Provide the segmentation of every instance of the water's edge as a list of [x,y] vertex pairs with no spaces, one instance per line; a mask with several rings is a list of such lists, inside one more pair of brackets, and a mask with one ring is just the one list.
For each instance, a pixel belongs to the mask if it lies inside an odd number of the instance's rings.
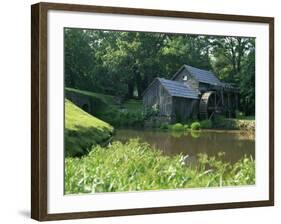
[[200,153],[205,153],[210,156],[216,155],[220,152],[225,152],[224,160],[233,163],[242,158],[245,154],[254,158],[255,158],[255,134],[247,131],[235,130],[207,130],[183,132],[174,132],[151,129],[117,129],[113,138],[113,140],[118,140],[122,142],[125,142],[132,138],[138,138],[142,141],[147,142],[167,155],[182,154],[194,157]]

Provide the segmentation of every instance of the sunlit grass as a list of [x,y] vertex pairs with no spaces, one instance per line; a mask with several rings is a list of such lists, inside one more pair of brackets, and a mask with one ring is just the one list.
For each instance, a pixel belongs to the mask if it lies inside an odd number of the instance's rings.
[[219,187],[224,186],[247,185],[255,184],[255,161],[250,157],[246,156],[233,165],[222,161],[223,153],[219,153],[217,157],[209,157],[206,155],[199,155],[195,166],[191,166],[187,156],[182,155],[168,156],[164,155],[158,150],[153,149],[148,143],[140,143],[137,139],[133,139],[126,143],[116,142],[105,148],[98,146],[93,148],[91,152],[86,156],[79,158],[66,158],[65,163],[65,190],[66,194],[105,192],[134,191],[147,190],[172,189],[198,187]]
[[103,142],[109,139],[113,132],[113,127],[107,123],[89,114],[78,107],[68,100],[65,100],[65,150],[66,156],[73,156],[85,154],[87,150],[90,150],[92,146]]
[[140,100],[131,99],[127,100],[121,104],[118,104],[116,101],[116,97],[110,95],[98,93],[82,90],[71,88],[65,88],[66,91],[71,92],[78,93],[83,95],[92,97],[94,99],[100,100],[105,104],[103,109],[110,109],[114,108],[115,109],[119,109],[120,107],[125,109],[129,112],[137,112],[142,110],[142,101]]
[[75,93],[90,97],[91,101],[95,106],[94,111],[91,112],[98,118],[116,127],[128,127],[143,126],[144,119],[143,114],[143,105],[141,100],[129,99],[122,102],[116,97],[109,95],[98,93],[81,90],[70,88],[65,88],[65,92]]

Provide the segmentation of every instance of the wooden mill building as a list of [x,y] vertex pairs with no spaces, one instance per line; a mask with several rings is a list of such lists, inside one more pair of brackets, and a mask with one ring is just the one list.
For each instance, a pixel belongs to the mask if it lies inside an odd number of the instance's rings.
[[169,80],[162,78],[155,78],[143,93],[143,102],[146,109],[156,109],[159,117],[163,118],[169,122],[180,121],[185,121],[189,119],[210,119],[216,113],[222,113],[230,117],[234,116],[235,112],[238,108],[239,96],[239,89],[232,84],[221,82],[214,73],[187,65],[183,65],[174,75],[171,80]]

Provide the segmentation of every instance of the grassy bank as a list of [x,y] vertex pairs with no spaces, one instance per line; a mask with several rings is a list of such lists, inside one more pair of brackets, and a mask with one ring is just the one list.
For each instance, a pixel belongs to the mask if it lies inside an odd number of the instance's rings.
[[99,119],[85,112],[68,100],[65,100],[65,152],[66,156],[77,156],[82,155],[89,151],[93,145],[100,144],[110,139],[112,135],[113,131],[113,127]]
[[70,88],[65,88],[65,91],[71,93],[75,93],[83,95],[91,98],[91,100],[95,106],[94,115],[104,121],[116,127],[128,127],[143,126],[144,119],[142,107],[142,101],[133,99],[126,100],[121,103],[119,98],[114,96],[86,91]]
[[65,192],[68,194],[81,193],[131,191],[146,190],[170,189],[181,188],[204,187],[232,186],[239,185],[249,185],[255,183],[255,162],[250,158],[245,157],[233,165],[221,161],[222,153],[216,157],[209,157],[206,155],[199,155],[196,167],[189,166],[184,155],[166,156],[159,151],[152,148],[149,144],[141,143],[138,140],[134,139],[126,143],[116,142],[105,148],[99,146],[93,147],[91,152],[86,156],[79,158],[66,158],[65,163]]

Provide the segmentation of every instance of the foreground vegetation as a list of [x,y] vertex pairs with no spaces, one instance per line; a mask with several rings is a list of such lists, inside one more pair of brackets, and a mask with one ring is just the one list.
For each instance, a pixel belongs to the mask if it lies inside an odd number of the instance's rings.
[[65,156],[76,156],[83,155],[91,149],[93,145],[104,143],[105,141],[109,140],[113,133],[113,127],[107,123],[87,113],[75,105],[69,100],[65,100]]
[[140,143],[136,138],[124,144],[120,142],[114,142],[106,148],[99,146],[95,146],[89,154],[80,158],[66,158],[65,163],[65,194],[104,192],[150,190],[202,187],[214,187],[244,185],[248,185],[255,184],[255,161],[250,157],[245,157],[232,165],[222,161],[223,153],[219,153],[216,157],[208,157],[206,154],[198,155],[197,165],[193,166],[189,164],[188,157],[183,155],[170,156],[166,156],[146,143]]

